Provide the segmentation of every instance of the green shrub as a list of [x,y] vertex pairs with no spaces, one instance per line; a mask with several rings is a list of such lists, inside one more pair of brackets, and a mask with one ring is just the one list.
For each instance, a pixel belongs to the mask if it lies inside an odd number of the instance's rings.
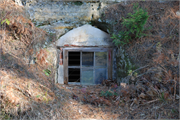
[[141,8],[140,9],[138,4],[134,4],[133,9],[134,9],[133,14],[129,13],[128,12],[127,18],[121,18],[123,19],[122,26],[123,31],[120,31],[118,35],[114,34],[113,33],[111,38],[114,39],[113,41],[116,46],[122,45],[122,46],[128,43],[134,38],[139,38],[146,35],[146,34],[143,33],[144,29],[144,25],[145,25],[149,16],[148,17],[148,12],[147,12]]
[[42,71],[46,74],[45,75],[49,76],[51,73],[52,72],[48,69]]
[[167,102],[165,98],[164,92],[162,92],[160,96],[160,101],[167,103],[165,102]]
[[103,97],[108,97],[117,96],[117,93],[114,91],[109,90],[105,91],[101,91],[100,96]]

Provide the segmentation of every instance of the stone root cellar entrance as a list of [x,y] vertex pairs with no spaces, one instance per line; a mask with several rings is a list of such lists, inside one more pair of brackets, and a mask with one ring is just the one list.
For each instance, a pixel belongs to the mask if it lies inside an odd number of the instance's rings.
[[58,40],[57,46],[59,49],[59,61],[58,76],[58,80],[57,82],[61,84],[71,84],[88,85],[101,84],[102,81],[106,79],[114,77],[113,76],[113,50],[112,45],[110,41],[110,36],[106,33],[90,25],[84,25],[84,26],[76,28],[70,31],[63,36]]

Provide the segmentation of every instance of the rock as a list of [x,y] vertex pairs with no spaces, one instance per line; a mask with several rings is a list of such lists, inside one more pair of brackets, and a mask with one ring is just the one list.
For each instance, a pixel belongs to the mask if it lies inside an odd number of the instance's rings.
[[142,93],[138,96],[141,98],[145,98],[146,95],[143,93]]
[[169,1],[166,0],[159,0],[159,3],[165,3]]
[[126,88],[127,84],[125,83],[120,83],[120,86],[124,88]]
[[139,104],[139,100],[138,102],[137,98],[134,98],[133,102],[136,104]]
[[180,11],[178,11],[177,10],[176,15],[180,17]]
[[63,35],[67,32],[75,27],[77,27],[81,25],[81,23],[77,23],[75,24],[71,23],[67,24],[63,22],[57,22],[55,23],[51,24],[53,25],[44,25],[39,27],[49,33],[55,33],[56,34],[56,38],[58,38]]
[[[101,9],[99,8],[100,4],[99,6],[100,3],[84,3],[81,5],[76,5],[72,3],[74,2],[57,2],[53,1],[55,2],[39,2],[37,3],[33,2],[34,4],[27,4],[26,2],[26,9],[28,12],[31,20],[35,20],[37,24],[51,24],[56,22],[59,21],[73,23],[73,22],[77,23],[77,21],[90,21],[90,20],[99,18],[100,16]],[[104,5],[103,6],[104,8]]]
[[22,1],[23,0],[14,0],[17,5],[22,6],[23,6]]
[[34,24],[39,27],[45,30],[49,33],[56,33],[56,38],[58,38],[72,29],[83,25],[88,23],[93,20],[98,20],[103,12],[105,7],[109,5],[111,4],[103,0],[102,2],[96,2],[98,1],[93,2],[90,0],[85,1],[87,2],[82,2],[82,4],[78,5],[73,1],[74,2],[65,2],[61,0],[50,0],[52,1],[46,0],[20,0],[19,1],[24,4],[25,9],[29,16],[29,17]]

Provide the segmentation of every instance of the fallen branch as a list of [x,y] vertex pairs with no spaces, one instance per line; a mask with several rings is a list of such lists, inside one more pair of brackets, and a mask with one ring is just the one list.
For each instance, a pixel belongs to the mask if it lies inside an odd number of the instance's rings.
[[25,61],[23,59],[18,57],[10,52],[4,47],[3,46],[3,51],[4,49],[6,54],[7,53],[20,60]]
[[133,71],[132,74],[137,71],[144,68],[148,67],[150,65],[146,65],[146,66],[141,67]]
[[174,100],[175,102],[176,94],[176,81],[174,79],[175,84],[174,95]]
[[172,32],[177,25],[177,23],[170,32],[170,36]]
[[153,100],[143,104],[139,104],[139,106],[142,105],[144,105],[155,102],[160,100],[161,99],[157,99]]

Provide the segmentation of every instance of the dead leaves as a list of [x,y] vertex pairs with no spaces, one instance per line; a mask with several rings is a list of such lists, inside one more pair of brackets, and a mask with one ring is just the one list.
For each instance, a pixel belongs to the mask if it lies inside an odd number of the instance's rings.
[[108,80],[103,80],[102,83],[103,86],[107,86],[112,88],[116,88],[117,87],[117,83],[111,79],[106,79]]
[[23,16],[21,15],[17,16],[14,16],[14,18],[11,18],[11,25],[9,26],[12,31],[13,29],[16,33],[16,34],[20,35],[19,34],[27,35],[31,35],[32,31],[34,28],[34,24],[29,20]]
[[167,65],[165,66],[169,65],[167,66],[177,67],[179,63],[178,57],[175,53],[175,51],[173,51],[170,49],[165,51],[164,48],[160,48],[162,49],[160,53],[157,49],[157,51],[158,52],[154,53],[153,62],[156,64],[161,64],[161,66],[164,66]]
[[[96,106],[103,105],[112,106],[114,104],[118,104],[116,99],[118,98],[114,95],[110,96],[101,96],[101,94],[99,94],[103,91],[101,90],[106,91],[108,90],[107,87],[98,85],[97,86],[85,87],[73,89],[72,99],[76,100],[77,101],[82,101],[84,103],[89,103]],[[112,90],[111,92],[113,92]]]
[[139,98],[143,98],[144,99],[146,95],[143,93],[142,92],[139,96]]
[[5,110],[8,111],[14,110],[15,114],[20,111],[21,112],[25,111],[30,108],[29,104],[30,106],[31,101],[42,103],[46,103],[53,100],[55,97],[54,93],[48,88],[42,85],[36,81],[36,82],[31,79],[28,79],[24,77],[17,77],[17,74],[13,74],[12,71],[0,70],[0,74],[4,75],[3,76],[1,79],[0,87],[1,86],[2,86],[0,89],[0,98],[3,106],[4,104],[5,106]]
[[48,55],[46,50],[45,49],[41,49],[37,54],[37,63],[38,63],[42,65],[48,65],[48,63],[46,59],[47,59],[47,55]]
[[85,103],[90,103],[96,105],[96,106],[106,104],[104,105],[111,106],[112,105],[110,100],[105,99],[105,98],[94,95],[89,95],[91,96],[83,96],[85,97],[81,100]]

